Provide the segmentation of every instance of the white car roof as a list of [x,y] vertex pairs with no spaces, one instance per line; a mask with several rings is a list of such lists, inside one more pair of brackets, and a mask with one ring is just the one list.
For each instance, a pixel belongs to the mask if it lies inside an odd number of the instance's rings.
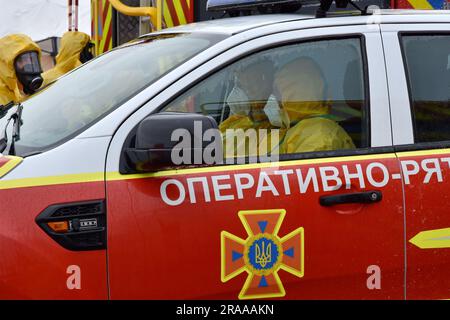
[[[364,16],[352,14],[342,14],[330,12],[329,17],[317,19],[313,15],[297,14],[269,14],[217,19],[194,23],[180,26],[163,30],[157,33],[205,32],[210,33],[217,33],[227,35],[231,35],[243,32],[249,30],[274,24],[293,21],[314,21],[314,27],[337,25],[351,25],[367,23],[367,20],[376,20],[369,23],[434,23],[450,23],[450,10],[414,10],[392,9],[373,10],[373,14]],[[378,19],[372,19],[375,15]]]
[[160,33],[185,32],[199,32],[197,31],[213,33],[219,33],[227,35],[231,35],[243,32],[252,29],[273,24],[292,21],[315,18],[311,15],[291,14],[266,14],[264,15],[258,15],[216,19],[183,25],[172,28],[166,29]]

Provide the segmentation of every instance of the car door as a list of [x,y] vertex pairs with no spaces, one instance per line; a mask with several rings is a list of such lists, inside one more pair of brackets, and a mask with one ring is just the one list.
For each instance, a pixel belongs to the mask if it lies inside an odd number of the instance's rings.
[[[116,133],[109,148],[107,159],[108,256],[110,294],[112,299],[244,299],[284,297],[290,299],[316,299],[371,298],[400,299],[404,297],[404,216],[400,168],[393,152],[386,79],[379,27],[362,25],[284,32],[251,40],[218,56],[173,84],[126,120]],[[340,126],[352,138],[355,148],[345,150],[329,149],[318,152],[295,152],[281,155],[277,161],[264,161],[200,167],[192,166],[146,173],[127,173],[124,151],[133,145],[136,126],[150,114],[162,111],[195,112],[211,116],[219,123],[230,117],[230,94],[236,86],[236,75],[243,65],[264,61],[273,63],[275,77],[290,70],[285,65],[297,59],[311,59],[321,71],[321,104],[326,100],[331,111],[320,116]],[[261,83],[263,76],[255,74],[254,82]]]
[[450,260],[450,220],[448,199],[449,177],[450,132],[448,126],[450,107],[450,24],[432,24],[382,25],[387,61],[391,102],[393,114],[393,125],[394,141],[401,164],[405,187],[406,233],[407,247],[407,299],[437,299],[450,298],[450,271],[448,267]]

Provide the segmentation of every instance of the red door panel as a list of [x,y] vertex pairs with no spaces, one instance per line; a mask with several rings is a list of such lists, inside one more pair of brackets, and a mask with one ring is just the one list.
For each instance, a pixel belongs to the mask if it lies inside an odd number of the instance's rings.
[[[253,297],[284,297],[288,299],[402,299],[404,295],[404,223],[400,169],[394,155],[367,156],[285,162],[279,167],[271,167],[267,164],[161,172],[153,175],[135,175],[129,179],[107,181],[108,235],[110,289],[112,299],[232,299]],[[319,204],[319,196],[366,191],[379,189],[383,196],[382,201],[370,204],[352,204],[324,207]],[[379,289],[369,289],[367,283],[374,266],[379,268],[381,280]],[[274,269],[264,276],[254,274],[255,259]],[[276,237],[271,235],[278,221],[277,212],[285,212]],[[253,230],[253,236],[267,235],[266,240],[251,242],[248,230]],[[303,254],[303,264],[298,260]],[[285,237],[292,232],[292,238]]]

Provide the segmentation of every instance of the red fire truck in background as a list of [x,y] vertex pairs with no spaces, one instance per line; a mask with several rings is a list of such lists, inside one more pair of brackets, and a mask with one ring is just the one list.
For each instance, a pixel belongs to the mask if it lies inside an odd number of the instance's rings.
[[[216,12],[207,12],[206,8],[207,0],[91,0],[91,34],[95,47],[96,56],[111,49],[152,31],[151,19],[147,16],[131,16],[126,12],[117,10],[113,4],[120,4],[119,10],[126,6],[130,8],[145,8],[156,7],[159,2],[161,9],[161,28],[168,28],[180,25],[223,17],[224,13]],[[376,5],[382,9],[404,9],[433,10],[450,9],[450,0],[377,0],[373,1],[363,0],[353,0],[357,5],[363,8],[369,5]],[[45,55],[50,55],[54,59],[58,52],[59,40],[56,36],[38,42]],[[303,14],[314,14],[319,4],[314,3],[305,6],[301,9]],[[78,18],[77,9],[69,10],[69,30]],[[69,6],[77,6],[77,0],[69,0]],[[333,3],[331,11],[338,10]],[[49,65],[44,70],[53,66]]]
[[[96,53],[100,54],[137,37],[151,31],[149,17],[129,16],[116,10],[109,0],[91,0],[92,10],[92,37],[96,45]],[[213,19],[220,17],[223,13],[212,13],[206,11],[206,6],[207,0],[161,0],[162,10],[162,27],[167,28],[183,24]],[[364,7],[368,5],[376,5],[383,9],[391,8],[394,9],[416,9],[421,10],[425,9],[429,10],[450,9],[450,4],[449,0],[378,0],[376,1],[358,0],[353,1],[360,7]],[[153,0],[120,0],[122,4],[132,7],[148,7],[155,6],[157,1]],[[302,13],[314,13],[319,4],[313,4],[302,9]]]
[[[224,17],[224,12],[210,12],[206,10],[208,0],[91,0],[91,36],[94,43],[96,56],[111,49],[152,31],[152,25],[148,16],[130,16],[127,12],[116,10],[113,4],[120,5],[119,9],[125,7],[139,9],[154,7],[160,4],[161,28],[168,28],[180,25]],[[362,8],[371,5],[375,5],[382,9],[402,9],[433,10],[450,9],[450,0],[354,0],[353,2]],[[59,50],[59,38],[51,37],[38,42],[43,52],[43,56],[49,59],[43,58],[44,70],[51,68],[55,62],[55,58]],[[69,8],[69,29],[76,29],[78,16],[77,12],[78,0],[68,0]],[[304,5],[301,10],[301,14],[314,14],[317,9],[318,3]],[[338,11],[333,3],[331,11]],[[153,29],[158,29],[156,25]]]

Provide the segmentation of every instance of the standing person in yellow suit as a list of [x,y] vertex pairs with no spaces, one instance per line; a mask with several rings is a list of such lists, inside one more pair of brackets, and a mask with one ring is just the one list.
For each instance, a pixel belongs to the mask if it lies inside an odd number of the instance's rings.
[[56,58],[56,63],[55,67],[47,71],[43,74],[44,82],[44,86],[45,86],[53,82],[60,77],[93,58],[93,55],[90,51],[92,44],[89,35],[78,31],[68,31],[63,36],[61,40],[61,48]]
[[28,36],[21,34],[12,34],[4,37],[0,39],[0,105],[5,105],[11,102],[18,103],[24,101],[28,95],[33,94],[42,84],[43,80],[41,76],[42,71],[40,61],[41,51],[38,45],[31,40]]
[[279,154],[286,154],[306,152],[354,149],[355,146],[351,138],[339,124],[329,118],[330,106],[327,97],[326,81],[318,65],[310,58],[302,57],[291,62],[282,67],[277,73],[274,81],[275,91],[279,93],[280,103],[279,117],[283,119],[281,129],[279,149]]

